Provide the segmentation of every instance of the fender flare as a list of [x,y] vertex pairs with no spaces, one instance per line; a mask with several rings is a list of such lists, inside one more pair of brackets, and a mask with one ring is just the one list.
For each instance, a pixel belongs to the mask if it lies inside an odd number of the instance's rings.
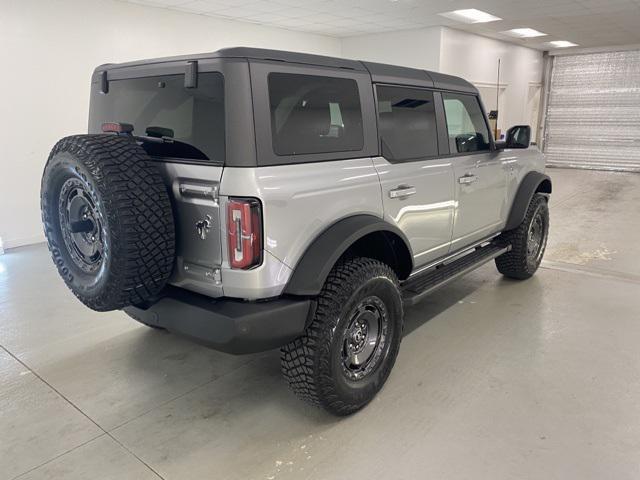
[[541,173],[532,171],[528,173],[521,182],[513,201],[506,225],[504,230],[506,231],[514,229],[524,220],[528,206],[533,196],[537,192],[542,192],[548,194],[552,193],[552,185],[550,177]]
[[355,242],[369,234],[377,232],[394,234],[401,238],[408,251],[411,264],[406,275],[411,271],[413,257],[409,241],[400,229],[376,216],[365,214],[348,217],[338,221],[321,233],[308,247],[297,264],[284,290],[284,294],[307,296],[314,296],[319,294],[331,270],[339,259]]

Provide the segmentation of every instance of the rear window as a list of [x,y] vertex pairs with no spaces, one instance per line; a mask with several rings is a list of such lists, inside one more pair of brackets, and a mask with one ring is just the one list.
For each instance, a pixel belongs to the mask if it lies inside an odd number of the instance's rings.
[[171,75],[118,80],[110,80],[108,94],[99,93],[97,84],[93,89],[90,113],[90,132],[101,132],[101,125],[106,122],[130,123],[134,126],[134,135],[147,137],[141,144],[151,156],[201,160],[205,161],[224,162],[225,152],[225,124],[223,75],[215,72],[199,73],[197,88],[184,88],[184,75]]
[[356,81],[352,79],[296,74],[271,73],[268,78],[273,148],[276,155],[291,155],[357,151],[363,149],[363,127],[360,100]]
[[435,156],[438,154],[437,132],[433,93],[429,91],[417,89],[393,87],[378,87],[377,92],[379,121],[378,123],[383,155],[390,160],[402,161]]

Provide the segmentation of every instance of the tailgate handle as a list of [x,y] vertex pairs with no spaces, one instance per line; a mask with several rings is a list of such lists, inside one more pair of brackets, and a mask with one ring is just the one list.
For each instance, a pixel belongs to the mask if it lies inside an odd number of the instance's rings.
[[218,192],[218,186],[212,186],[192,184],[180,184],[179,189],[182,196],[189,197],[204,198],[216,200]]

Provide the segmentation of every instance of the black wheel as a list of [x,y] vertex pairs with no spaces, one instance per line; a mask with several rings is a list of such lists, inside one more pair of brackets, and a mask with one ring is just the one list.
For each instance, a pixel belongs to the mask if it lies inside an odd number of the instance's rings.
[[379,261],[367,258],[355,258],[336,265],[331,272],[318,299],[314,316],[304,335],[282,348],[281,363],[283,373],[291,388],[297,396],[310,403],[324,408],[331,413],[339,416],[351,414],[365,406],[383,386],[395,362],[402,336],[403,306],[397,277],[391,268]]
[[547,243],[549,227],[549,211],[546,197],[540,194],[535,194],[529,205],[523,222],[516,228],[501,235],[500,242],[511,245],[513,249],[495,259],[498,271],[509,278],[518,279],[526,279],[531,277],[537,270],[542,260]]
[[50,252],[60,274],[73,293],[87,306],[98,311],[108,311],[143,302],[152,298],[164,287],[172,269],[175,251],[175,239],[172,209],[168,195],[159,172],[142,148],[131,139],[114,135],[77,135],[61,139],[52,150],[43,174],[41,196],[42,218]]

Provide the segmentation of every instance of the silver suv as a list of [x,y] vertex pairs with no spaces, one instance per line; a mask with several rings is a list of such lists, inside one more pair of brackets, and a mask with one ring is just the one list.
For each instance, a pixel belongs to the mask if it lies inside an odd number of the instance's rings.
[[347,415],[365,406],[381,388],[392,369],[402,337],[404,308],[419,301],[435,289],[493,259],[502,275],[523,280],[534,274],[544,253],[548,232],[548,199],[552,184],[544,172],[544,157],[530,142],[529,126],[513,126],[502,143],[494,140],[476,87],[460,78],[416,69],[296,53],[232,47],[214,53],[99,66],[92,76],[89,133],[60,139],[49,157],[42,179],[42,215],[51,255],[66,284],[83,303],[97,311],[121,309],[143,324],[185,335],[214,348],[231,353],[249,353],[280,347],[283,373],[296,395],[337,415]]

